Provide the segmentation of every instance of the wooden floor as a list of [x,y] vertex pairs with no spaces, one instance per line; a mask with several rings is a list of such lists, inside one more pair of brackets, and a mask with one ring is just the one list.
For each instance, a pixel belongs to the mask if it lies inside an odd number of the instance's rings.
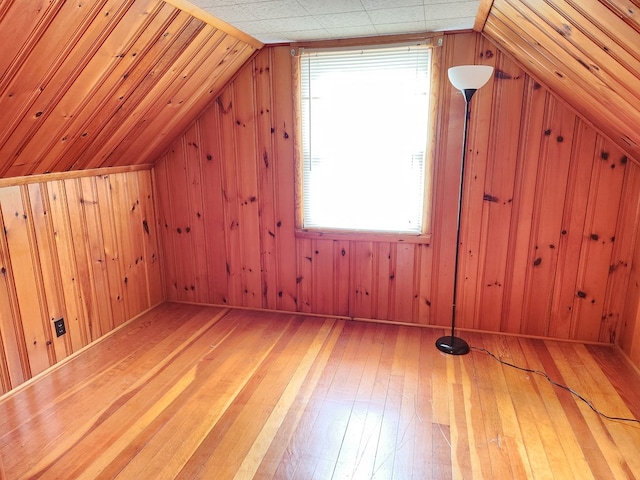
[[[6,478],[241,479],[357,479],[532,478],[581,479],[640,478],[640,425],[603,419],[569,393],[550,384],[544,378],[504,366],[480,350],[459,358],[441,354],[433,344],[442,331],[437,330],[165,303],[30,385],[0,399],[0,453]],[[473,346],[487,348],[509,362],[546,371],[551,377],[576,389],[609,415],[640,418],[640,379],[614,348],[489,335],[464,334]]]

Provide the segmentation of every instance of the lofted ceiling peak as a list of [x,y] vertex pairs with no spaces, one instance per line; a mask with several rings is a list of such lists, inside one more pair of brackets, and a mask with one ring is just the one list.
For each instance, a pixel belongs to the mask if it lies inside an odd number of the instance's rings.
[[[0,178],[55,172],[153,163],[201,112],[263,43],[211,14],[184,0],[91,0],[87,2],[13,0],[0,4],[0,112]],[[637,0],[475,0],[468,3],[477,9],[474,27],[515,58],[535,78],[549,88],[603,134],[618,144],[634,161],[640,159],[640,38],[640,8]],[[405,0],[392,3],[399,13],[420,7],[425,19],[434,1]],[[249,2],[220,1],[216,8],[231,15],[249,9]],[[317,15],[349,16],[344,3],[328,2]],[[362,3],[365,14],[389,5],[373,1]],[[298,29],[294,16],[286,24]],[[260,8],[277,1],[263,0]],[[313,3],[296,0],[302,7]]]
[[547,0],[543,2],[530,0],[494,0],[482,29],[483,33],[516,59],[537,79],[572,107],[589,123],[608,137],[635,160],[640,162],[640,61],[640,6],[636,0]]
[[0,109],[2,116],[0,127],[0,177],[12,177],[44,173],[150,163],[178,136],[262,44],[253,38],[183,2],[166,3],[159,0],[97,0],[86,2],[56,1],[9,1],[0,5],[0,73]]

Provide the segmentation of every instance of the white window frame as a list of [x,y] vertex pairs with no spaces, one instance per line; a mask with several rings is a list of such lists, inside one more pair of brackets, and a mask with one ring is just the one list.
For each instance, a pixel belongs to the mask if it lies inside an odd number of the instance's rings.
[[[320,42],[304,45],[294,45],[291,52],[294,57],[294,105],[297,123],[295,136],[296,144],[296,236],[306,238],[349,239],[375,241],[392,241],[429,244],[431,239],[431,222],[433,179],[433,161],[435,146],[435,132],[440,55],[442,35],[434,35],[406,38],[395,38],[387,43],[380,43],[381,38],[367,40],[359,45],[359,40],[343,41],[337,46],[329,42]],[[431,49],[429,112],[429,121],[424,162],[424,186],[422,216],[422,228],[420,232],[382,232],[367,230],[346,229],[308,228],[304,225],[303,167],[304,163],[302,140],[300,53],[308,49],[358,49],[394,46],[400,44],[408,45],[427,44]]]

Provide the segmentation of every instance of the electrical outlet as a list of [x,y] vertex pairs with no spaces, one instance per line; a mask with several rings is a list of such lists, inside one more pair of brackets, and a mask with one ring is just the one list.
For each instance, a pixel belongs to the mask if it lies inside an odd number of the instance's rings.
[[54,326],[57,338],[65,334],[66,333],[66,329],[64,321],[64,318],[60,318],[54,321]]

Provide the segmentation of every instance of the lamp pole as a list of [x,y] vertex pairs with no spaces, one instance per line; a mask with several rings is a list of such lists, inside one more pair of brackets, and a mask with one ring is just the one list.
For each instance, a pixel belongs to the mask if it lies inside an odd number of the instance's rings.
[[470,349],[469,345],[464,339],[455,336],[456,310],[456,305],[458,293],[459,274],[458,270],[459,266],[463,189],[467,149],[468,129],[470,117],[470,101],[476,91],[488,81],[493,71],[493,67],[477,65],[454,67],[449,69],[449,77],[452,84],[462,92],[465,102],[465,112],[463,134],[457,216],[456,238],[452,308],[451,329],[451,335],[442,336],[436,340],[436,347],[442,352],[453,355],[463,355],[469,353]]

